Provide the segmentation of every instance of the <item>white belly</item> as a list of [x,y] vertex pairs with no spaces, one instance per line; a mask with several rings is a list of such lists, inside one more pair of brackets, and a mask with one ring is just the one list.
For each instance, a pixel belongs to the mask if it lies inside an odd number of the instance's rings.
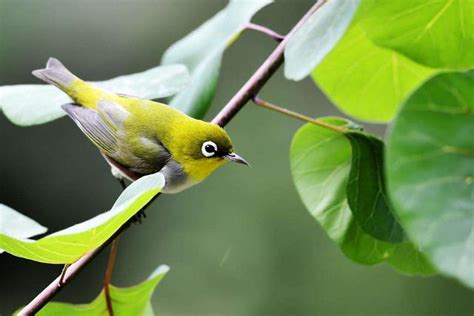
[[[162,190],[161,193],[171,194],[180,192],[200,182],[193,179],[187,175],[181,165],[174,160],[170,160],[160,171],[164,176],[165,180],[165,186]],[[137,180],[132,178],[123,170],[112,162],[111,160],[104,156],[111,167],[113,176],[117,178],[124,178],[132,181]]]

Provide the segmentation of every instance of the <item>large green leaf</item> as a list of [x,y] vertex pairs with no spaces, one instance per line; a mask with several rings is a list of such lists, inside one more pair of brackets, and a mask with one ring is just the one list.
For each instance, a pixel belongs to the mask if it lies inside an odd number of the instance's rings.
[[288,42],[285,48],[285,62],[284,69],[286,78],[294,80],[300,80],[309,75],[312,71],[332,49],[341,38],[348,27],[359,4],[359,0],[332,0],[325,4],[309,18],[307,22],[294,34]]
[[162,64],[179,63],[185,64],[191,72],[191,81],[187,87],[171,100],[170,104],[175,107],[191,116],[202,119],[210,105],[215,94],[219,73],[220,66],[224,51],[237,37],[255,13],[268,4],[272,2],[271,0],[232,0],[224,9],[191,33],[171,46],[165,53],[162,60]]
[[[114,315],[119,316],[121,315],[126,316],[134,315],[139,316],[150,316],[154,315],[150,301],[152,295],[156,287],[169,270],[169,267],[164,265],[159,267],[152,273],[148,279],[141,283],[132,287],[121,288],[110,285],[110,294]],[[53,302],[48,303],[37,315],[42,316],[60,315],[77,316],[97,316],[108,315],[108,313],[104,291],[90,303],[86,304],[72,304]]]
[[398,53],[377,46],[368,39],[357,23],[353,23],[353,25],[341,40],[312,73],[312,77],[329,98],[344,112],[356,118],[369,121],[384,122],[391,120],[395,114],[398,106],[407,95],[436,71],[418,64]]
[[[32,219],[5,205],[0,203],[0,232],[4,233],[10,236],[17,238],[29,238],[46,232],[47,228],[41,225]],[[4,252],[0,247],[0,253]]]
[[[61,91],[55,87],[47,85],[15,85],[0,87],[0,108],[9,120],[18,125],[25,126],[40,124],[54,120],[67,114],[61,109],[61,105],[70,102],[69,97]],[[148,99],[153,99],[166,97],[175,94],[183,88],[189,82],[189,74],[185,66],[181,65],[169,65],[163,66],[155,67],[143,72],[117,77],[109,80],[98,82],[93,82],[93,84],[110,91]]]
[[102,244],[108,239],[126,222],[152,199],[164,187],[164,178],[162,174],[156,173],[141,178],[130,185],[119,197],[111,209],[93,218],[42,238],[36,241],[28,239],[16,237],[8,234],[8,230],[4,230],[0,231],[0,248],[13,255],[35,261],[46,263],[59,264],[72,263],[88,252],[96,248]]
[[436,76],[423,85],[406,101],[395,122],[390,134],[387,151],[387,169],[389,193],[402,224],[410,238],[425,252],[440,271],[457,278],[469,286],[474,287],[474,97],[474,72],[468,73],[447,73]]
[[347,189],[348,204],[355,218],[364,231],[375,238],[385,241],[394,243],[403,241],[404,237],[404,232],[394,215],[393,209],[387,195],[384,166],[384,145],[381,140],[373,136],[360,132],[349,132],[345,134],[350,142],[352,150],[352,156],[351,169]]
[[363,19],[362,26],[367,34],[376,44],[399,52],[419,63],[438,68],[472,68],[474,64],[474,0],[421,0],[399,1],[371,0],[370,14]]
[[[376,239],[364,232],[353,216],[347,201],[346,189],[351,165],[351,145],[345,135],[313,125],[309,124],[301,128],[296,134],[292,143],[290,156],[293,179],[297,189],[306,207],[326,231],[331,239],[337,243],[347,257],[359,263],[370,265],[386,261],[390,263],[396,269],[406,273],[415,274],[429,274],[434,272],[428,262],[420,260],[410,260],[415,258],[410,254],[404,261],[392,258],[395,253],[401,254],[400,247],[407,247],[408,243],[394,244],[384,242]],[[352,123],[342,119],[324,119],[327,121],[341,126]]]

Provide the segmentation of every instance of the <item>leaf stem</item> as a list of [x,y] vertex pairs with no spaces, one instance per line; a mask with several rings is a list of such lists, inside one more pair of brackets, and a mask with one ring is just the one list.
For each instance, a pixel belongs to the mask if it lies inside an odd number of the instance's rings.
[[65,264],[63,267],[60,277],[59,281],[59,285],[63,285],[64,283],[64,277],[68,268],[70,267],[70,264]]
[[277,42],[280,42],[286,37],[266,27],[253,23],[249,22],[245,27],[245,29],[249,30],[253,30],[267,35]]
[[339,133],[343,133],[347,132],[347,128],[340,126],[333,125],[324,121],[319,119],[315,119],[305,115],[278,106],[270,103],[262,99],[257,96],[251,98],[255,104],[262,107],[282,114],[298,119],[302,121],[308,122],[313,124]]
[[119,236],[112,241],[111,248],[111,249],[108,260],[107,268],[104,281],[104,292],[107,308],[109,315],[110,316],[114,316],[112,301],[110,294],[110,284],[116,257],[118,240],[119,240]]

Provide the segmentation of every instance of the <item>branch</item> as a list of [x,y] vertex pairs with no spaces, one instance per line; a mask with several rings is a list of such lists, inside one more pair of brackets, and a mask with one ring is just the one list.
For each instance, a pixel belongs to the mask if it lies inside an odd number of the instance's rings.
[[246,29],[250,30],[254,30],[262,33],[267,35],[277,42],[281,42],[284,38],[284,36],[279,34],[272,30],[266,27],[256,24],[252,23],[248,23],[245,28]]
[[106,301],[107,308],[109,315],[110,316],[114,316],[112,301],[110,294],[110,285],[112,274],[113,269],[115,261],[119,236],[117,238],[113,240],[107,266],[107,268],[104,281],[104,294]]
[[340,133],[344,133],[348,131],[348,128],[331,124],[324,121],[320,119],[315,119],[305,115],[278,106],[270,103],[262,99],[257,96],[251,98],[255,104],[261,107],[295,118],[330,130]]
[[258,93],[265,84],[281,65],[284,59],[284,51],[287,43],[292,36],[309,18],[315,12],[327,1],[325,0],[319,0],[300,20],[285,38],[281,42],[265,61],[242,87],[211,122],[220,126],[224,126],[238,113],[241,108]]
[[[309,17],[321,7],[327,0],[319,0],[313,6],[300,20],[287,36],[285,36],[281,42],[260,67],[242,87],[211,122],[224,127],[237,113],[244,105],[256,95],[269,79],[273,75],[283,62],[284,56],[284,49],[290,37],[307,21]],[[50,301],[58,293],[90,262],[111,242],[123,232],[130,224],[133,219],[131,219],[120,228],[104,243],[96,249],[85,255],[77,261],[69,266],[63,275],[58,277],[40,293],[26,306],[22,310],[18,315],[22,316],[35,314]],[[145,208],[153,202],[158,195],[145,206]],[[268,34],[265,30],[259,28],[259,31],[263,31]]]

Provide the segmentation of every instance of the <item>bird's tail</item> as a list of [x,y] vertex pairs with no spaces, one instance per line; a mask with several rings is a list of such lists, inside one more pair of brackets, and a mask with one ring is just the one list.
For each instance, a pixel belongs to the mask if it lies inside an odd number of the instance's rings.
[[98,100],[106,95],[110,96],[109,93],[93,85],[82,80],[69,71],[60,61],[54,58],[49,58],[45,69],[33,70],[32,74],[40,79],[57,87],[70,96],[74,101],[76,103],[87,108],[95,108]]
[[35,70],[31,73],[38,78],[46,82],[54,85],[66,92],[73,82],[78,78],[69,71],[58,59],[54,58],[49,58],[46,67],[47,68]]

